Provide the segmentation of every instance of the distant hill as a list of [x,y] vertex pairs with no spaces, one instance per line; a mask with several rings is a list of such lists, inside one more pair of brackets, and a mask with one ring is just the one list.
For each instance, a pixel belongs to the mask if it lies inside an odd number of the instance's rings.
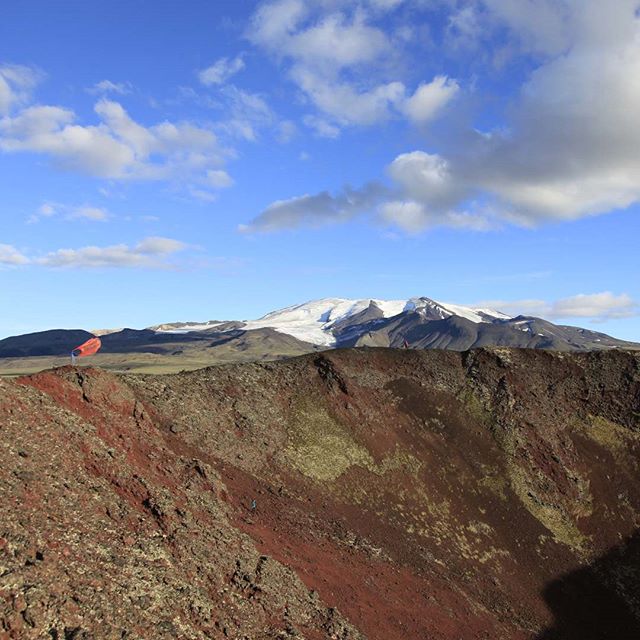
[[7,338],[0,341],[0,358],[12,358],[36,356],[54,356],[67,355],[77,346],[93,336],[90,332],[83,330],[71,330],[56,329],[46,331],[31,333]]

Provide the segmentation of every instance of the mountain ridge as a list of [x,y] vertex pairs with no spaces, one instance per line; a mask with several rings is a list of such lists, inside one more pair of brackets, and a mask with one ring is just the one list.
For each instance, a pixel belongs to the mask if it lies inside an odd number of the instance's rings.
[[[145,328],[97,331],[102,341],[102,349],[93,359],[96,364],[119,370],[137,370],[157,373],[193,369],[224,362],[271,360],[335,348],[352,347],[386,347],[464,351],[472,348],[496,346],[565,351],[580,351],[618,349],[640,350],[640,344],[622,340],[584,328],[556,324],[541,318],[521,315],[512,317],[497,310],[438,302],[426,297],[415,297],[403,300],[323,298],[273,311],[256,320],[211,320],[204,322],[169,322]],[[0,374],[25,373],[63,364],[62,360],[79,344],[92,336],[91,331],[58,329],[10,337],[0,340]]]

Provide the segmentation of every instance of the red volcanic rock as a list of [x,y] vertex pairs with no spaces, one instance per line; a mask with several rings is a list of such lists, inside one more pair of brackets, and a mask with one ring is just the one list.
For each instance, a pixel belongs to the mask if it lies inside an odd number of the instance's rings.
[[0,638],[240,638],[377,639],[463,639],[640,638],[640,555],[636,530],[640,519],[640,356],[620,351],[574,354],[498,349],[459,352],[362,349],[327,352],[278,363],[233,365],[171,376],[117,376],[98,369],[67,367],[0,384]]

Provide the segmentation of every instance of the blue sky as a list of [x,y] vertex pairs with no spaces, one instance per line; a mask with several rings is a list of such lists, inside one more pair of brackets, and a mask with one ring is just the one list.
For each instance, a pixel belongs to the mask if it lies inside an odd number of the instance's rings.
[[254,318],[278,307],[327,296],[397,298],[421,295],[464,304],[489,303],[510,313],[528,313],[640,341],[639,216],[640,178],[640,34],[637,1],[580,0],[276,0],[269,2],[25,0],[3,6],[0,44],[0,336],[54,327],[140,327],[165,321]]

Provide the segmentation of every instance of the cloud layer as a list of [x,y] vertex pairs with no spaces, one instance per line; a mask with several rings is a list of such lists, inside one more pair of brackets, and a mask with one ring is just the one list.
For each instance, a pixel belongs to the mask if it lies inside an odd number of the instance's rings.
[[508,314],[537,316],[552,320],[565,319],[587,319],[593,322],[602,322],[607,320],[627,318],[640,315],[640,305],[627,294],[616,295],[610,292],[603,292],[594,294],[580,294],[551,302],[535,299],[512,301],[496,300],[483,302],[478,304],[498,309]]
[[119,244],[103,247],[89,246],[78,249],[60,249],[35,260],[35,263],[43,266],[65,268],[169,268],[176,266],[171,257],[187,248],[186,244],[177,240],[161,237],[149,237],[134,245]]
[[201,180],[203,171],[220,166],[224,158],[224,151],[220,146],[214,133],[187,122],[174,124],[166,121],[147,128],[133,120],[118,102],[102,99],[95,106],[95,111],[100,120],[99,125],[78,125],[73,111],[55,106],[34,106],[26,108],[13,117],[6,117],[0,120],[0,149],[6,152],[33,151],[47,155],[61,167],[83,172],[96,177],[120,179],[168,179],[185,174],[197,181]]
[[61,249],[48,253],[43,256],[27,256],[11,245],[0,244],[0,265],[16,267],[30,265],[58,268],[135,268],[158,269],[176,268],[179,264],[176,260],[176,255],[190,248],[187,244],[178,240],[157,236],[150,236],[133,245],[128,245],[124,243],[100,247],[96,246],[87,246],[76,249],[67,248]]
[[380,198],[384,192],[384,188],[376,184],[372,184],[360,189],[354,190],[347,187],[339,194],[335,196],[327,192],[311,195],[306,195],[276,202],[271,205],[257,218],[249,225],[240,225],[239,230],[243,232],[264,231],[273,231],[304,226],[316,227],[331,223],[345,222],[367,212]]
[[29,259],[13,246],[6,244],[0,244],[0,265],[9,266],[17,266],[24,265],[29,263]]
[[262,4],[254,14],[248,36],[251,42],[265,50],[286,67],[290,78],[317,112],[308,114],[305,121],[318,135],[335,138],[344,126],[378,124],[396,115],[403,114],[415,122],[423,124],[437,116],[458,91],[457,83],[443,75],[424,82],[411,94],[403,82],[395,78],[394,65],[385,64],[396,55],[397,40],[374,23],[377,19],[402,4],[394,0],[358,3],[336,2],[307,3],[302,0],[274,0]]
[[[450,12],[449,30],[479,57],[489,34],[500,32],[508,43],[503,49],[530,65],[532,69],[502,115],[505,119],[493,127],[477,127],[472,119],[443,130],[427,149],[415,148],[394,158],[386,169],[391,182],[389,197],[368,205],[370,218],[414,232],[440,225],[462,228],[489,229],[506,224],[533,226],[547,222],[573,220],[629,207],[640,200],[640,132],[637,116],[640,111],[640,23],[637,0],[604,3],[599,0],[476,0]],[[306,4],[293,0],[266,3],[254,18],[253,39],[291,64],[290,75],[322,114],[309,116],[307,122],[321,135],[336,137],[344,124],[370,124],[388,118],[391,106],[417,125],[428,121],[461,92],[460,83],[442,74],[420,85],[411,96],[396,81],[363,89],[343,81],[343,71],[359,65],[368,70],[391,45],[391,37],[365,22],[372,12],[329,14],[314,20]],[[324,217],[314,196],[304,196],[314,207],[311,215],[298,206],[299,218],[290,217],[292,227],[311,219],[315,225]],[[336,216],[332,202],[327,199],[326,221],[345,220],[350,216]],[[273,203],[250,226],[260,228],[265,217],[279,203]]]
[[[41,75],[26,67],[5,65],[0,67],[0,151],[7,153],[37,153],[48,157],[55,167],[104,179],[162,181],[179,185],[189,191],[197,191],[211,195],[216,190],[230,185],[232,181],[225,171],[224,165],[233,152],[222,144],[212,126],[202,126],[189,121],[172,122],[165,120],[153,125],[145,126],[131,117],[120,102],[103,97],[95,103],[94,110],[97,122],[93,124],[82,124],[74,110],[55,105],[30,104],[33,90]],[[130,91],[129,85],[103,80],[92,87],[89,92],[103,95],[108,93],[125,94]]]
[[31,224],[35,223],[43,219],[57,218],[69,221],[79,220],[92,221],[98,221],[102,222],[106,221],[111,217],[108,211],[103,208],[89,205],[73,206],[50,202],[45,202],[28,218],[27,222]]

